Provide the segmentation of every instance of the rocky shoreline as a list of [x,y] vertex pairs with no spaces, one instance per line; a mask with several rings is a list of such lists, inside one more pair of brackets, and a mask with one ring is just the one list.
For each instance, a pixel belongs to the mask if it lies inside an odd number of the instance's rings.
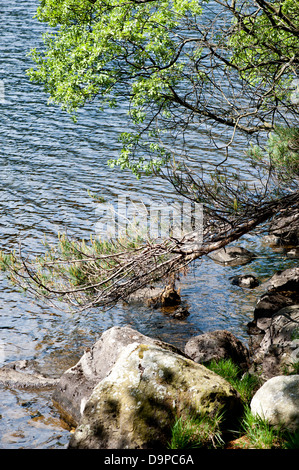
[[[198,335],[188,340],[183,351],[167,343],[144,335],[129,327],[113,327],[104,332],[96,343],[84,353],[79,362],[69,369],[58,379],[48,378],[36,372],[29,361],[20,361],[6,365],[0,369],[0,383],[5,386],[29,389],[51,389],[53,402],[65,421],[76,429],[70,436],[69,448],[99,448],[106,449],[165,448],[174,417],[185,417],[189,412],[216,414],[220,409],[225,411],[227,418],[226,426],[232,426],[240,417],[242,406],[237,392],[222,378],[205,367],[211,360],[230,359],[244,372],[259,376],[260,386],[251,402],[252,412],[265,416],[273,426],[281,422],[288,429],[292,431],[299,429],[299,266],[277,272],[263,285],[264,291],[255,306],[252,320],[248,325],[249,343],[248,348],[229,331],[220,330]],[[188,311],[180,302],[180,295],[172,285],[166,289],[149,289],[137,294],[131,301],[145,301],[155,307],[171,307],[172,316],[179,319],[188,315]],[[246,264],[254,258],[254,254],[243,248],[228,247],[212,255],[214,262],[231,265]],[[253,275],[230,278],[233,284],[246,288],[255,288],[260,283]],[[278,238],[281,225],[272,229],[276,244],[282,244],[282,238]],[[298,244],[298,228],[295,236],[293,231],[290,239]],[[291,236],[289,224],[287,239]]]

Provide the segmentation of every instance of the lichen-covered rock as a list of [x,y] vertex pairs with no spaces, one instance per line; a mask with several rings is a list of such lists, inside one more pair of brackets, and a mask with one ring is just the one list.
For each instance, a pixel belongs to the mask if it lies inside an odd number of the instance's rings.
[[181,355],[158,346],[134,343],[128,346],[123,350],[111,371],[94,389],[84,408],[82,419],[71,438],[68,448],[111,449],[118,449],[165,448],[171,437],[171,427],[174,423],[175,418],[200,413],[207,413],[212,416],[220,410],[225,411],[225,416],[232,421],[240,417],[241,407],[240,397],[230,384],[222,378],[204,367]]
[[258,415],[262,418],[267,420],[272,426],[282,425],[290,431],[293,432],[299,429],[299,375],[293,375],[289,376],[277,376],[270,379],[256,392],[251,402],[251,410],[254,415]]
[[158,345],[172,350],[183,355],[185,354],[173,346],[145,335],[127,326],[121,327],[116,326],[105,331],[94,345],[85,352],[77,364],[67,370],[60,378],[52,397],[54,404],[58,409],[65,420],[74,425],[78,424],[81,418],[81,412],[93,389],[99,382],[105,378],[115,363],[119,355],[125,347],[132,343],[138,343]]

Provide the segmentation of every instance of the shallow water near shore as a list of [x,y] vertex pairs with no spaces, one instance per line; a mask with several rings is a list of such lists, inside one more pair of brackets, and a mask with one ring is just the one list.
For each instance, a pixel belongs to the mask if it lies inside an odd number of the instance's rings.
[[[47,105],[47,97],[40,89],[29,82],[24,71],[32,65],[26,55],[32,46],[38,48],[44,27],[33,18],[38,2],[34,0],[12,0],[1,7],[2,51],[0,62],[0,79],[4,85],[5,99],[1,101],[0,152],[0,249],[6,252],[17,248],[21,240],[25,253],[43,251],[42,241],[46,234],[48,241],[55,241],[59,232],[67,230],[70,237],[87,238],[94,234],[97,221],[97,204],[88,194],[88,190],[113,202],[121,193],[144,199],[176,200],[177,196],[166,182],[145,178],[138,181],[128,172],[120,173],[107,167],[106,160],[117,155],[119,148],[117,141],[119,130],[125,128],[126,110],[101,114],[92,106],[80,112],[78,124],[74,125],[68,117],[58,109]],[[208,258],[198,261],[180,281],[182,299],[188,306],[190,314],[185,320],[175,320],[165,312],[142,305],[120,304],[106,312],[96,308],[82,314],[70,312],[67,308],[61,310],[26,296],[10,285],[1,273],[0,282],[0,366],[14,361],[28,360],[43,374],[57,378],[68,368],[76,363],[86,348],[92,345],[106,329],[116,325],[129,325],[144,334],[158,338],[182,348],[191,336],[218,329],[228,329],[246,344],[248,340],[246,324],[251,321],[255,302],[262,291],[262,286],[252,290],[232,286],[229,278],[237,274],[253,274],[263,282],[278,270],[294,266],[297,260],[288,259],[282,250],[275,250],[262,243],[261,237],[252,235],[237,243],[258,254],[256,258],[246,266],[228,267],[217,264]],[[54,449],[67,447],[70,432],[52,404],[50,390],[38,392],[1,387],[0,418],[0,448],[8,449],[31,448]],[[199,134],[197,144],[199,153],[212,152],[206,143],[204,134]],[[213,159],[224,157],[214,152]]]

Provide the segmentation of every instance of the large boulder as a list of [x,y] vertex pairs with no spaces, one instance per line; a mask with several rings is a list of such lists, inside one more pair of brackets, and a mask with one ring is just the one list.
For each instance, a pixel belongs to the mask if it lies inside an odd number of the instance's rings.
[[269,319],[259,319],[256,325],[265,331],[259,344],[251,352],[252,367],[256,373],[258,371],[265,380],[285,373],[294,369],[294,365],[299,359],[299,305],[293,305],[282,309]]
[[282,425],[285,428],[292,432],[294,432],[299,429],[299,375],[292,375],[288,376],[278,376],[270,379],[258,390],[252,399],[250,407],[253,414],[267,420],[271,425],[276,426]]
[[216,250],[212,252],[208,255],[212,260],[218,263],[225,265],[233,266],[242,265],[246,264],[250,262],[255,258],[255,254],[246,249],[242,247],[234,246],[226,246],[226,247]]
[[218,330],[199,335],[192,338],[186,343],[184,352],[197,363],[206,364],[213,360],[219,361],[221,359],[230,359],[242,369],[247,370],[249,366],[249,352],[245,345],[230,332],[226,330]]
[[141,344],[137,342],[129,345],[122,351],[110,372],[94,389],[84,408],[81,421],[70,439],[69,448],[74,449],[157,449],[166,448],[171,438],[171,430],[176,418],[184,418],[205,413],[212,417],[221,410],[230,420],[229,426],[239,418],[242,407],[239,395],[227,381],[199,364],[171,350],[152,344]]
[[163,346],[165,349],[169,349],[183,355],[185,354],[175,347],[144,335],[137,331],[129,327],[119,327],[115,326],[105,331],[97,342],[89,349],[85,352],[77,364],[70,368],[61,376],[52,396],[54,405],[58,408],[65,420],[74,425],[77,425],[81,418],[82,411],[95,386],[106,377],[111,370],[123,349],[131,343],[139,343]]

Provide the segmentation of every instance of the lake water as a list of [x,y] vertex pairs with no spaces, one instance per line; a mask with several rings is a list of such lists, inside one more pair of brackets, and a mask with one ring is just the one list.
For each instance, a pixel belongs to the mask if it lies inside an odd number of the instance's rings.
[[[99,113],[92,106],[80,112],[78,124],[74,125],[66,114],[55,107],[47,105],[47,96],[36,86],[29,82],[25,72],[31,64],[27,54],[31,47],[39,47],[44,27],[33,18],[38,2],[34,0],[11,0],[0,7],[1,34],[0,76],[2,93],[0,101],[1,116],[0,137],[0,249],[7,252],[17,248],[20,240],[26,252],[41,252],[44,235],[50,240],[55,240],[58,233],[67,230],[70,236],[81,238],[94,236],[97,219],[97,204],[88,196],[88,190],[114,202],[120,194],[128,194],[144,200],[154,199],[170,201],[177,198],[170,186],[161,181],[145,178],[138,181],[128,172],[120,173],[107,167],[106,160],[117,155],[118,147],[117,139],[119,131],[126,128],[125,111]],[[218,265],[206,258],[198,262],[181,281],[181,291],[183,298],[189,305],[190,316],[184,321],[171,320],[163,311],[142,307],[119,305],[105,313],[100,309],[78,314],[60,310],[25,296],[9,284],[1,274],[0,281],[0,366],[13,361],[28,359],[43,373],[56,378],[76,363],[86,348],[95,342],[104,330],[115,325],[129,325],[145,334],[160,338],[183,348],[185,343],[191,336],[217,329],[227,329],[247,343],[246,323],[251,320],[255,301],[261,290],[247,291],[231,285],[228,277],[240,273],[251,273],[264,281],[278,269],[293,265],[294,261],[286,259],[283,253],[274,251],[262,244],[258,237],[250,236],[238,243],[258,253],[256,260],[246,266],[231,268]],[[5,388],[0,389],[0,448],[12,449],[25,448],[65,448],[70,434],[52,404],[49,392],[35,392]],[[215,160],[224,158],[208,145],[203,133],[197,143],[201,155],[208,153]]]

